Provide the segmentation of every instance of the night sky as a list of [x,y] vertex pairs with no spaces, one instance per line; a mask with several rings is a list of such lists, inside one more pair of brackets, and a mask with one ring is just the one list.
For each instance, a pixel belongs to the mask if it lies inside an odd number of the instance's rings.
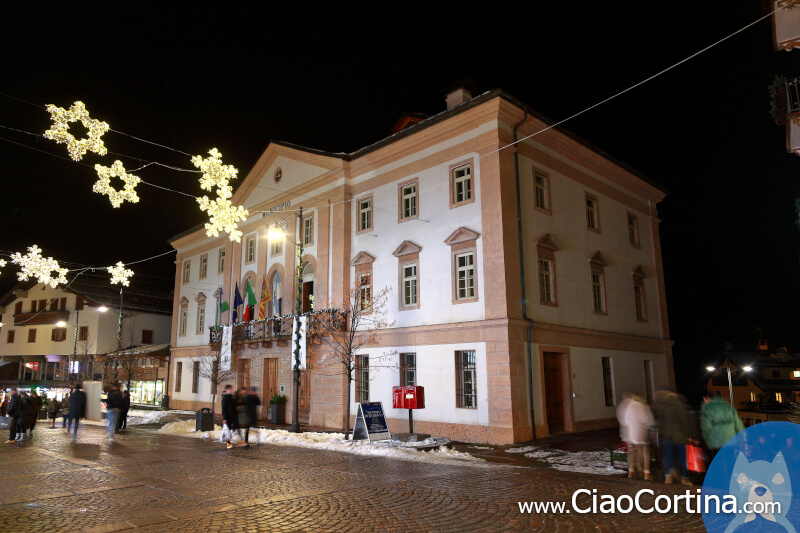
[[[102,266],[138,260],[170,250],[167,239],[205,220],[194,199],[140,184],[140,203],[113,209],[106,197],[90,191],[97,176],[93,169],[5,141],[9,140],[65,158],[66,146],[4,128],[43,133],[51,121],[44,104],[66,107],[82,99],[92,116],[108,122],[113,129],[188,153],[205,155],[214,146],[245,176],[272,138],[330,151],[352,151],[383,138],[402,112],[436,113],[445,109],[443,89],[464,78],[472,79],[480,93],[499,86],[555,121],[565,118],[673,64],[764,15],[759,2],[718,1],[657,3],[629,2],[531,2],[524,6],[489,4],[495,12],[469,10],[461,3],[441,12],[392,4],[391,16],[368,16],[349,9],[281,11],[271,6],[265,11],[187,9],[172,3],[130,3],[126,6],[78,7],[77,3],[4,2],[0,9],[0,92],[37,105],[0,95],[0,210],[5,221],[0,250],[25,252],[34,242],[59,261]],[[800,76],[800,52],[773,52],[770,20],[764,21],[678,68],[565,124],[569,129],[658,182],[671,192],[659,207],[669,314],[679,384],[687,393],[725,340],[742,350],[752,347],[759,327],[771,346],[800,352],[800,230],[795,226],[794,202],[800,195],[800,157],[786,153],[784,129],[770,119],[768,87],[775,75]],[[110,164],[117,157],[131,170],[143,159],[192,169],[189,156],[110,132],[103,138],[109,151],[128,156],[87,154],[81,162]],[[146,181],[198,195],[197,175],[150,167],[138,173]],[[170,283],[174,275],[172,255],[135,268],[139,281]],[[0,277],[0,294],[14,285],[16,268],[8,265]]]

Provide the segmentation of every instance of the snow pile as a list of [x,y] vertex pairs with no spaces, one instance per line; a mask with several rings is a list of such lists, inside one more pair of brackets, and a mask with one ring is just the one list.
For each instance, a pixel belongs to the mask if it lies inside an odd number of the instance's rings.
[[504,450],[508,453],[523,453],[525,457],[548,463],[555,469],[562,471],[577,472],[581,473],[607,475],[624,474],[628,471],[612,468],[608,451],[591,451],[571,452],[555,449],[532,446],[521,447]]
[[[314,432],[294,433],[284,430],[257,429],[251,428],[249,441],[251,445],[258,443],[300,447],[310,449],[341,452],[364,456],[376,456],[438,464],[451,464],[455,463],[468,464],[478,467],[490,467],[494,466],[481,459],[468,454],[446,448],[425,452],[409,448],[402,448],[383,445],[376,445],[367,441],[347,441],[343,433],[318,433]],[[222,431],[221,426],[215,426],[214,432],[195,432],[195,420],[186,420],[166,424],[156,432],[161,433],[219,441]],[[239,439],[238,435],[234,432],[234,443]]]
[[450,440],[438,437],[429,437],[421,441],[402,441],[398,440],[386,441],[382,441],[375,443],[380,445],[404,448],[427,448],[433,446],[443,446],[450,443]]
[[196,412],[192,411],[168,410],[169,411],[150,410],[141,410],[131,409],[128,413],[127,425],[137,425],[161,423],[163,419],[170,418],[174,421],[180,418],[184,418],[188,415],[194,416]]

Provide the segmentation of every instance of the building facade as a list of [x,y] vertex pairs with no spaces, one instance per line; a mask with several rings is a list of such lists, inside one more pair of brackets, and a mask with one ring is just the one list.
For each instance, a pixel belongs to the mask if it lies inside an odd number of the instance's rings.
[[[407,411],[391,408],[392,386],[407,384],[425,386],[426,408],[415,413],[416,430],[460,440],[495,443],[519,442],[561,431],[578,431],[615,425],[616,404],[627,389],[652,398],[656,389],[674,384],[656,206],[667,192],[560,129],[551,129],[513,146],[507,146],[548,126],[525,105],[499,89],[474,97],[462,88],[447,95],[448,109],[351,154],[334,154],[278,142],[271,143],[234,194],[233,202],[250,210],[241,243],[206,236],[203,228],[192,229],[171,241],[177,252],[172,338],[173,406],[186,409],[209,405],[211,386],[187,370],[219,347],[209,340],[208,325],[230,322],[229,312],[217,317],[220,294],[230,303],[232,290],[250,280],[258,294],[265,278],[273,298],[269,311],[275,317],[293,312],[295,243],[302,238],[302,307],[320,309],[339,299],[342,288],[356,285],[369,293],[391,287],[388,320],[394,324],[379,335],[379,342],[361,353],[351,396],[353,414],[358,400],[382,401],[392,431],[407,431]],[[281,325],[234,341],[235,385],[260,386],[265,397],[277,391],[289,396],[287,417],[291,416],[291,345]],[[343,428],[347,382],[343,376],[313,367],[322,356],[322,345],[310,343],[309,368],[302,376],[299,401],[301,418],[316,426]],[[270,231],[283,220],[288,238],[269,240]]]

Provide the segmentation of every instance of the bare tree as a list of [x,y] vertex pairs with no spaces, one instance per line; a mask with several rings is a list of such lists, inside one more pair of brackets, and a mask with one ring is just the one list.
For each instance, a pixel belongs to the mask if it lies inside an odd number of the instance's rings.
[[78,363],[78,378],[82,381],[89,381],[93,379],[94,369],[94,365],[96,358],[95,354],[91,353],[92,342],[93,342],[92,338],[87,335],[84,339],[78,341],[78,348],[76,356],[76,359]]
[[[350,427],[350,417],[351,389],[357,364],[357,357],[363,348],[377,345],[379,332],[395,324],[387,319],[388,309],[388,297],[391,293],[391,287],[386,287],[373,295],[370,283],[360,283],[356,281],[352,286],[344,285],[341,303],[332,307],[331,311],[314,315],[310,321],[309,334],[315,338],[322,341],[327,347],[320,360],[315,363],[314,370],[324,375],[344,375],[347,379],[347,393],[345,427],[345,436],[349,439]],[[396,368],[396,365],[380,363],[387,360],[396,352],[387,352],[371,360],[368,368]]]
[[134,344],[136,337],[136,324],[135,320],[129,320],[125,325],[125,331],[121,332],[121,336],[126,338],[120,341],[120,348],[117,354],[119,366],[124,373],[126,381],[126,389],[130,390],[131,383],[135,378],[141,366],[141,358],[136,354],[136,350]]
[[[232,381],[236,381],[240,378],[239,373],[239,362],[242,358],[236,357],[235,353],[231,354],[230,369],[224,371],[221,367],[222,357],[221,351],[212,351],[210,355],[203,356],[196,360],[192,361],[189,366],[193,373],[197,369],[199,377],[210,382],[211,386],[211,404],[213,409],[216,404],[216,397],[220,385]],[[250,364],[248,368],[250,375],[260,375],[262,359],[257,357],[249,358]],[[232,347],[232,352],[236,349]]]

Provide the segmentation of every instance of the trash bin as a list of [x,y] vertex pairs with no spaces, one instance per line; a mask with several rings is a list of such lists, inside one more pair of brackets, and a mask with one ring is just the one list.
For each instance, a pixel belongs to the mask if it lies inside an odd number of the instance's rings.
[[161,407],[167,409],[169,408],[169,396],[165,394],[166,395],[163,395],[161,402]]
[[214,414],[212,410],[208,408],[202,408],[196,412],[196,431],[213,431],[214,427]]

